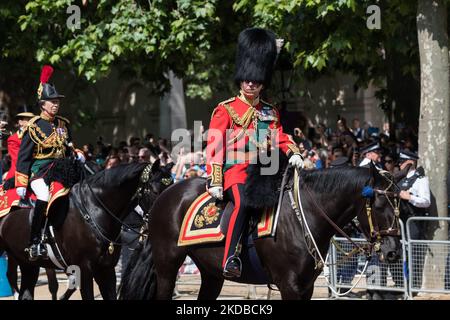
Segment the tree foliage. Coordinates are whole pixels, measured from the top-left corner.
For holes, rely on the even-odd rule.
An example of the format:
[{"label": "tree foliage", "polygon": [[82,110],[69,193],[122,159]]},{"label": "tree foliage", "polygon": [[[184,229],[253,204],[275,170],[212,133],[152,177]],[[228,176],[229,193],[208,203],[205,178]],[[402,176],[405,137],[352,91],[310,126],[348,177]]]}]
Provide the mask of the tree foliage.
[{"label": "tree foliage", "polygon": [[[51,63],[89,81],[95,81],[107,75],[113,68],[117,68],[122,76],[138,78],[152,84],[155,92],[160,93],[168,89],[167,71],[172,70],[186,81],[188,96],[210,97],[213,91],[230,88],[233,70],[235,43],[239,32],[245,27],[258,26],[270,28],[285,40],[285,49],[293,64],[297,78],[312,80],[322,75],[340,71],[357,75],[356,86],[365,86],[371,81],[385,90],[380,91],[384,99],[392,100],[393,92],[388,90],[388,79],[394,79],[393,70],[400,74],[418,78],[418,62],[417,37],[414,32],[416,3],[399,0],[383,0],[376,2],[381,8],[382,30],[369,30],[366,26],[367,15],[366,10],[374,1],[364,0],[234,0],[122,0],[112,1],[106,0],[88,1],[84,6],[80,1],[60,0],[3,0],[0,9],[0,23],[14,27],[1,31],[7,41],[2,48],[2,58],[13,57],[17,60],[26,57],[33,67],[39,64]],[[66,11],[70,4],[78,4],[81,9],[81,29],[67,28],[66,21],[69,15]]]}]

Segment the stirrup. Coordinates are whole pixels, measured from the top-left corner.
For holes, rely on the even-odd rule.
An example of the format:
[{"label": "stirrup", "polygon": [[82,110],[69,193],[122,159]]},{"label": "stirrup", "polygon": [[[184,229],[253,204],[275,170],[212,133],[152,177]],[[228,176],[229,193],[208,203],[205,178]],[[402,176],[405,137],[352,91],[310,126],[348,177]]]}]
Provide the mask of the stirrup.
[{"label": "stirrup", "polygon": [[45,260],[48,259],[48,253],[44,243],[34,243],[29,247],[24,250],[26,251],[28,255],[28,259],[31,261],[35,261],[41,258]]},{"label": "stirrup", "polygon": [[39,256],[39,251],[38,244],[34,243],[29,246],[29,247],[25,249],[25,253],[26,252],[28,256],[28,260],[30,261],[34,261],[38,260]]},{"label": "stirrup", "polygon": [[241,259],[237,256],[233,255],[228,258],[225,264],[225,266],[223,272],[224,277],[229,278],[240,277],[241,275],[242,264]]}]

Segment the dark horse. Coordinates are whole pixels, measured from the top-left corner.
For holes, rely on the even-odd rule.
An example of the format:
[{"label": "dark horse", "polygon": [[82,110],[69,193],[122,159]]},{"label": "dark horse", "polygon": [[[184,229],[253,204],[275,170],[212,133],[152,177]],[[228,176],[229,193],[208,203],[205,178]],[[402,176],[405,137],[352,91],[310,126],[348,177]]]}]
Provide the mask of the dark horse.
[{"label": "dark horse", "polygon": [[[159,160],[152,165],[145,163],[139,163],[119,166],[111,169],[102,171],[74,185],[70,192],[70,196],[59,203],[55,203],[55,210],[48,213],[55,229],[55,238],[64,259],[68,265],[77,265],[80,269],[80,285],[82,299],[93,299],[93,278],[97,282],[103,299],[116,299],[116,278],[114,268],[119,258],[120,252],[120,241],[119,237],[123,220],[138,203],[146,213],[155,199],[171,182],[171,176],[169,171],[159,165]],[[42,260],[34,262],[28,261],[27,256],[24,250],[28,245],[30,229],[29,217],[30,209],[20,209],[10,213],[0,221],[0,252],[5,251],[18,262],[21,270],[21,285],[18,298],[33,298],[34,290],[39,274],[39,268],[56,268],[50,260]],[[61,219],[63,211],[67,212],[65,219]],[[65,207],[69,210],[58,210]]]},{"label": "dark horse", "polygon": [[[171,299],[175,285],[178,270],[188,254],[201,272],[201,284],[198,299],[216,299],[221,291],[224,280],[222,273],[223,242],[212,244],[202,244],[183,247],[177,246],[178,236],[184,215],[195,198],[205,191],[205,179],[196,178],[178,183],[165,190],[154,203],[149,216],[149,238],[130,260],[129,268],[124,276],[119,294],[121,299]],[[363,230],[372,242],[380,241],[379,252],[393,262],[399,255],[400,243],[396,227],[398,222],[391,204],[395,196],[391,189],[393,185],[390,178],[383,176],[373,168],[340,168],[308,171],[301,171],[299,178],[301,200],[306,219],[321,254],[324,258],[329,248],[330,239],[337,232],[319,211],[323,211],[340,229],[357,216]],[[293,209],[288,191],[284,191],[276,235],[275,237],[256,239],[254,245],[269,282],[278,286],[283,299],[310,299],[313,293],[314,283],[322,268],[315,268],[317,261],[309,252],[304,232],[297,215]],[[363,197],[362,192],[365,186],[369,186],[375,191],[370,198]],[[371,211],[372,233],[370,237],[367,210],[368,206]],[[256,283],[244,276],[233,281],[244,283]],[[288,185],[295,179],[291,175]]]}]

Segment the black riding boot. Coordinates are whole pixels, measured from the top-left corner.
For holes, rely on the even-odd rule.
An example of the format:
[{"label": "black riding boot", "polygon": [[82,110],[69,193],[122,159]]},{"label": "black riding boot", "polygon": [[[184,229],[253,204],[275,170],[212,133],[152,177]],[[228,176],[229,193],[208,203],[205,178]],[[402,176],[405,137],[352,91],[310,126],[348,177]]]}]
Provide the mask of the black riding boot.
[{"label": "black riding boot", "polygon": [[47,258],[47,253],[45,245],[41,244],[41,230],[43,226],[43,222],[45,221],[45,215],[47,208],[48,202],[39,200],[37,200],[36,203],[32,220],[30,236],[30,247],[28,248],[29,258],[30,261],[35,261],[40,257]]},{"label": "black riding boot", "polygon": [[237,248],[241,246],[241,239],[246,227],[248,226],[248,218],[247,211],[249,210],[247,206],[244,191],[244,187],[241,183],[231,187],[227,192],[227,197],[235,204],[226,237],[227,238],[225,245],[225,255],[226,259],[224,265],[223,276],[229,278],[241,277],[242,266],[242,262],[239,257],[240,249]]}]

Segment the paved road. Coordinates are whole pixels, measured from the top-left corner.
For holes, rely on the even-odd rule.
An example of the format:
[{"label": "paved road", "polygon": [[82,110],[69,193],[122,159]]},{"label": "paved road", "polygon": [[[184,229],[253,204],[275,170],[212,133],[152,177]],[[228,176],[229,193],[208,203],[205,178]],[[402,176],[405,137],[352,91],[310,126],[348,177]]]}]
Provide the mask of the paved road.
[{"label": "paved road", "polygon": [[[237,299],[255,299],[262,300],[267,299],[269,290],[266,286],[252,286],[226,281],[219,297],[220,300]],[[177,283],[174,300],[192,300],[196,299],[200,285],[200,275],[181,275]],[[35,299],[40,300],[51,300],[51,296],[47,286],[47,279],[44,270],[42,270],[35,292]],[[313,296],[313,299],[328,299],[328,291],[325,285],[325,281],[323,277],[319,277],[317,281]],[[450,295],[428,294],[424,294],[413,298],[416,300],[450,300]],[[58,296],[61,296],[67,288],[67,279],[64,273],[57,273],[59,284]],[[270,295],[270,299],[277,300],[281,298],[279,292],[273,290]],[[102,299],[97,286],[94,284],[94,291],[95,299],[101,300]],[[72,296],[71,300],[81,300],[81,296],[78,289]],[[13,300],[15,297],[5,297],[0,300]],[[364,299],[364,292],[360,290],[360,296]]]}]

